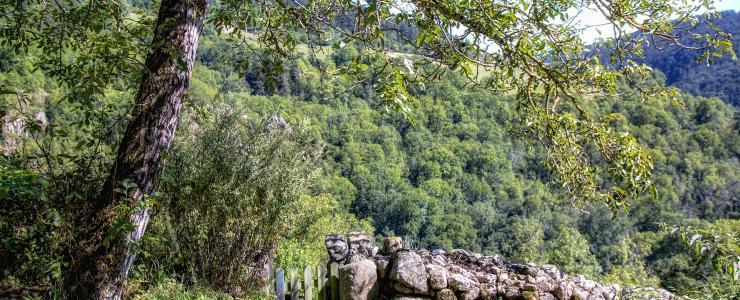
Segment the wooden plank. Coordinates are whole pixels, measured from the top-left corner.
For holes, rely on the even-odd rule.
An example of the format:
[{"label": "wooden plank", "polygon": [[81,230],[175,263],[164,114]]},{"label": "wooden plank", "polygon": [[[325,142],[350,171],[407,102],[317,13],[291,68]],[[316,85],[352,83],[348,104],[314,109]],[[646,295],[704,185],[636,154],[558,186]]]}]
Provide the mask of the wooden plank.
[{"label": "wooden plank", "polygon": [[290,287],[291,299],[293,300],[297,300],[300,290],[300,282],[297,271],[295,268],[291,268],[290,273]]},{"label": "wooden plank", "polygon": [[278,268],[275,273],[276,273],[275,278],[275,291],[277,296],[277,300],[285,300],[285,286],[284,275],[284,271],[282,268]]},{"label": "wooden plank", "polygon": [[318,263],[317,268],[317,281],[318,295],[320,300],[326,300],[327,296],[326,295],[326,269],[324,265]]},{"label": "wooden plank", "polygon": [[314,281],[311,267],[307,265],[304,269],[304,278],[303,282],[304,294],[304,299],[307,300],[312,300],[313,298],[313,289]]},{"label": "wooden plank", "polygon": [[330,267],[330,286],[331,300],[339,300],[339,270],[338,272],[339,264],[337,263],[332,263]]}]

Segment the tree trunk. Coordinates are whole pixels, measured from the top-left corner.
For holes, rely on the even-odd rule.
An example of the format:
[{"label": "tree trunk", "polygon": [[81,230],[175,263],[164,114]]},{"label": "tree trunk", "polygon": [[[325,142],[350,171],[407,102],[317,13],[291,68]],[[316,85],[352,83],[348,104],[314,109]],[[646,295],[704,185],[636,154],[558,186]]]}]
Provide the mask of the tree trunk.
[{"label": "tree trunk", "polygon": [[[163,155],[170,147],[179,117],[182,101],[188,87],[199,37],[204,21],[208,0],[163,0],[160,7],[151,48],[146,60],[147,69],[138,91],[132,114],[134,118],[130,122],[118,150],[116,160],[99,200],[93,204],[86,226],[93,227],[86,230],[81,256],[73,261],[69,272],[65,279],[65,287],[70,290],[69,298],[120,299],[124,290],[124,283],[136,255],[137,243],[142,236],[149,220],[149,208],[141,204],[142,198],[153,192],[164,163]],[[117,216],[114,208],[122,203],[129,207],[135,207],[128,217],[134,230],[117,233],[121,226],[115,222]],[[125,195],[114,190],[126,180],[137,185],[128,189]]]}]

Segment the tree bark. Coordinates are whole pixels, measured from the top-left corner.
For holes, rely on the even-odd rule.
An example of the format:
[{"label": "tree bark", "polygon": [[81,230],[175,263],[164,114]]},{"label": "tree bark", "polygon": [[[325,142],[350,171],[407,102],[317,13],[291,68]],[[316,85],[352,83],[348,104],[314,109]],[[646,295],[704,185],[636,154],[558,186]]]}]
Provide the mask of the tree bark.
[{"label": "tree bark", "polygon": [[[183,98],[188,87],[198,42],[209,0],[163,0],[160,7],[151,47],[146,60],[146,70],[139,88],[132,114],[133,118],[128,125],[111,172],[98,201],[93,204],[85,225],[91,227],[86,230],[81,256],[73,261],[65,280],[65,287],[69,289],[69,298],[100,299],[121,299],[124,289],[124,284],[136,255],[137,243],[143,235],[149,220],[149,208],[141,204],[142,199],[153,192],[164,164],[164,154],[170,147],[179,117]],[[128,217],[134,230],[117,234],[115,221],[117,217],[114,209],[121,204],[134,208]],[[136,184],[124,194],[115,191],[124,180]]]}]

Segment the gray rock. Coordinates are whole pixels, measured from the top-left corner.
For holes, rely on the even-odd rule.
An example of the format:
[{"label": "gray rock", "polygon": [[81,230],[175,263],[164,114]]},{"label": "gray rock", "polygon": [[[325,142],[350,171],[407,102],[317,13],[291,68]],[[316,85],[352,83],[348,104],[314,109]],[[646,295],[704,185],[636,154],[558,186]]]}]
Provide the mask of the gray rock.
[{"label": "gray rock", "polygon": [[357,262],[368,259],[366,258],[368,257],[354,249],[350,249],[349,253],[347,257],[343,262],[344,264],[348,264]]},{"label": "gray rock", "polygon": [[432,289],[439,290],[447,288],[447,280],[448,274],[447,270],[443,267],[436,265],[430,264],[425,266],[428,274],[429,283]]},{"label": "gray rock", "polygon": [[431,255],[445,255],[446,253],[446,251],[442,249],[436,249],[431,251]]},{"label": "gray rock", "polygon": [[454,290],[462,292],[466,292],[470,290],[478,284],[469,278],[461,274],[453,274],[448,276],[447,281],[448,286]]},{"label": "gray rock", "polygon": [[464,300],[474,300],[478,298],[480,294],[480,290],[477,286],[473,286],[470,290],[466,291],[461,294],[461,298]]},{"label": "gray rock", "polygon": [[570,299],[573,294],[573,288],[572,284],[568,282],[565,282],[555,287],[554,292],[553,292],[556,298],[560,300],[566,300]]},{"label": "gray rock", "polygon": [[539,292],[539,299],[542,300],[556,300],[555,296],[551,295],[553,294],[547,293]]},{"label": "gray rock", "polygon": [[417,293],[425,294],[429,292],[429,286],[427,280],[427,273],[421,257],[417,253],[403,249],[394,253],[391,259],[391,263],[389,277],[392,281],[403,284],[407,287],[411,288]]},{"label": "gray rock", "polygon": [[538,291],[543,292],[552,292],[555,288],[555,282],[548,276],[547,275],[540,277],[536,278],[536,284]]},{"label": "gray rock", "polygon": [[552,265],[545,265],[541,268],[546,274],[556,281],[562,279],[562,271],[558,270],[556,266]]},{"label": "gray rock", "polygon": [[537,282],[535,277],[531,276],[530,277],[529,275],[524,278],[527,283],[530,283],[535,284]]},{"label": "gray rock", "polygon": [[515,299],[521,296],[521,292],[518,288],[511,286],[506,286],[504,290],[504,299]]},{"label": "gray rock", "polygon": [[375,299],[378,297],[379,289],[377,278],[376,268],[374,262],[367,259],[341,266],[339,269],[339,289],[340,299],[345,300]]},{"label": "gray rock", "polygon": [[518,274],[525,275],[533,276],[533,277],[537,276],[538,269],[535,267],[531,265],[513,264],[511,264],[510,267],[514,272]]},{"label": "gray rock", "polygon": [[433,255],[424,256],[424,260],[426,264],[434,264],[440,266],[447,267],[450,263],[450,261],[446,256],[442,255],[435,255],[431,254]]},{"label": "gray rock", "polygon": [[585,279],[581,281],[581,285],[586,291],[590,291],[597,287],[597,283],[591,280]]},{"label": "gray rock", "polygon": [[482,255],[475,253],[470,252],[462,249],[454,249],[447,253],[448,257],[455,261],[464,262],[475,262],[482,257]]},{"label": "gray rock", "polygon": [[498,276],[499,275],[500,275],[502,271],[501,270],[500,268],[493,266],[489,268],[490,272],[491,273]]},{"label": "gray rock", "polygon": [[606,300],[601,293],[597,293],[599,294],[591,294],[588,296],[588,300]]},{"label": "gray rock", "polygon": [[577,300],[588,300],[588,296],[589,296],[588,292],[581,290],[583,289],[578,288],[574,288],[571,296],[570,299]]},{"label": "gray rock", "polygon": [[477,272],[476,275],[478,282],[483,283],[495,283],[497,278],[496,279],[496,275],[495,275],[488,273]]}]

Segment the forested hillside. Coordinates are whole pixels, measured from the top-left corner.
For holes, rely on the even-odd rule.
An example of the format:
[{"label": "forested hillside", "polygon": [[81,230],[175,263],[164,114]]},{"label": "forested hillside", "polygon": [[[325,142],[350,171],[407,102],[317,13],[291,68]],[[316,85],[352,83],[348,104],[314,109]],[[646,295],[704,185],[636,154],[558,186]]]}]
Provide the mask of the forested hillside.
[{"label": "forested hillside", "polygon": [[[672,46],[668,46],[663,49],[650,48],[646,49],[644,62],[666,74],[666,83],[679,88],[683,91],[695,95],[709,97],[717,97],[726,101],[736,107],[740,106],[740,80],[737,75],[740,71],[740,62],[726,57],[718,59],[709,64],[704,60],[697,61],[695,56],[688,50]],[[722,12],[720,18],[715,21],[714,25],[726,32],[733,35],[732,42],[736,50],[740,44],[740,13],[731,10]],[[685,44],[691,44],[693,38],[686,36],[681,39]],[[699,33],[708,32],[709,28],[703,26],[695,30]]]},{"label": "forested hillside", "polygon": [[[271,114],[283,116],[293,124],[309,122],[316,139],[326,143],[325,168],[315,192],[330,194],[338,200],[341,209],[370,220],[378,234],[404,236],[423,248],[463,248],[490,254],[497,253],[516,261],[548,262],[564,266],[568,271],[632,282],[646,281],[679,290],[695,285],[702,271],[694,268],[673,237],[659,229],[659,223],[723,227],[727,230],[738,230],[738,221],[723,221],[710,225],[716,219],[738,219],[738,197],[740,193],[738,111],[717,98],[700,98],[682,95],[683,104],[599,97],[590,109],[611,117],[614,130],[632,135],[649,148],[655,164],[656,197],[646,194],[625,211],[614,214],[604,205],[573,206],[564,193],[550,183],[548,172],[543,166],[544,156],[538,148],[512,136],[510,131],[515,113],[508,96],[466,88],[464,79],[452,72],[438,83],[413,90],[420,102],[412,124],[402,116],[379,111],[365,88],[346,91],[342,85],[322,85],[320,72],[304,59],[286,66],[286,72],[274,94],[266,96],[258,74],[248,74],[240,92],[223,90],[234,84],[209,68],[218,66],[207,59],[207,53],[217,52],[218,43],[206,43],[201,60],[203,64],[195,73],[196,84],[209,89],[193,89],[194,100],[210,93],[256,120]],[[328,64],[341,66],[358,51],[349,46],[329,55]],[[324,97],[327,90],[337,96]]]},{"label": "forested hillside", "polygon": [[[103,211],[111,224],[100,238],[101,247],[79,240],[102,228],[94,223],[100,188],[111,183],[125,130],[144,106],[133,105],[141,75],[129,74],[148,47],[137,44],[122,46],[115,35],[96,34],[88,46],[116,44],[116,52],[102,46],[89,56],[101,59],[67,68],[92,72],[77,74],[60,66],[38,67],[55,58],[40,47],[21,50],[0,42],[0,137],[0,297],[26,289],[48,298],[65,298],[67,274],[85,249],[112,249],[118,240],[137,229],[129,218],[145,207],[152,215],[141,240],[125,240],[138,246],[124,294],[128,297],[145,299],[241,297],[261,300],[267,273],[274,267],[296,267],[325,262],[324,235],[355,230],[366,231],[378,239],[399,235],[413,248],[462,248],[488,255],[497,254],[512,262],[558,265],[561,270],[609,283],[659,287],[697,297],[732,299],[738,296],[737,234],[740,230],[740,116],[737,106],[740,84],[738,61],[723,60],[710,67],[687,63],[697,56],[670,48],[661,53],[648,50],[646,62],[658,69],[641,84],[650,88],[672,85],[683,89],[674,100],[659,94],[644,95],[624,76],[615,77],[615,91],[579,95],[584,101],[565,102],[551,112],[562,126],[591,138],[635,139],[648,153],[652,172],[648,180],[632,168],[616,169],[607,163],[617,159],[603,155],[603,144],[583,144],[597,184],[619,192],[625,185],[606,171],[639,174],[627,186],[652,183],[636,197],[588,199],[564,188],[552,165],[552,144],[571,140],[536,140],[525,133],[533,127],[515,89],[495,91],[473,84],[500,79],[500,74],[484,71],[474,74],[435,62],[422,65],[405,36],[424,39],[423,30],[400,21],[384,43],[391,58],[368,55],[365,44],[355,41],[312,42],[317,37],[297,31],[295,53],[290,59],[272,59],[256,29],[246,30],[244,42],[236,43],[215,24],[205,24],[192,66],[169,68],[192,71],[172,142],[160,154],[164,165],[151,194],[137,193],[137,183],[124,179],[110,191],[119,199]],[[404,80],[403,100],[388,103],[383,75],[369,71],[385,61],[396,59],[406,67],[389,76],[391,84]],[[122,4],[130,22],[140,16],[155,16],[150,1],[133,1]],[[584,129],[590,122],[568,122],[578,111],[603,123],[606,136]],[[740,26],[738,13],[725,12],[718,27],[732,32]],[[113,63],[120,77],[109,77],[96,64],[107,66],[112,58],[129,57]],[[138,31],[127,31],[125,37],[153,35],[145,29],[153,20],[144,18]],[[428,80],[405,80],[400,72],[440,75]],[[340,28],[351,28],[353,18],[334,20]],[[76,60],[74,49],[65,48],[64,62]],[[639,154],[618,160],[644,159]],[[525,78],[511,70],[512,78]],[[173,58],[171,64],[186,64]]]}]

